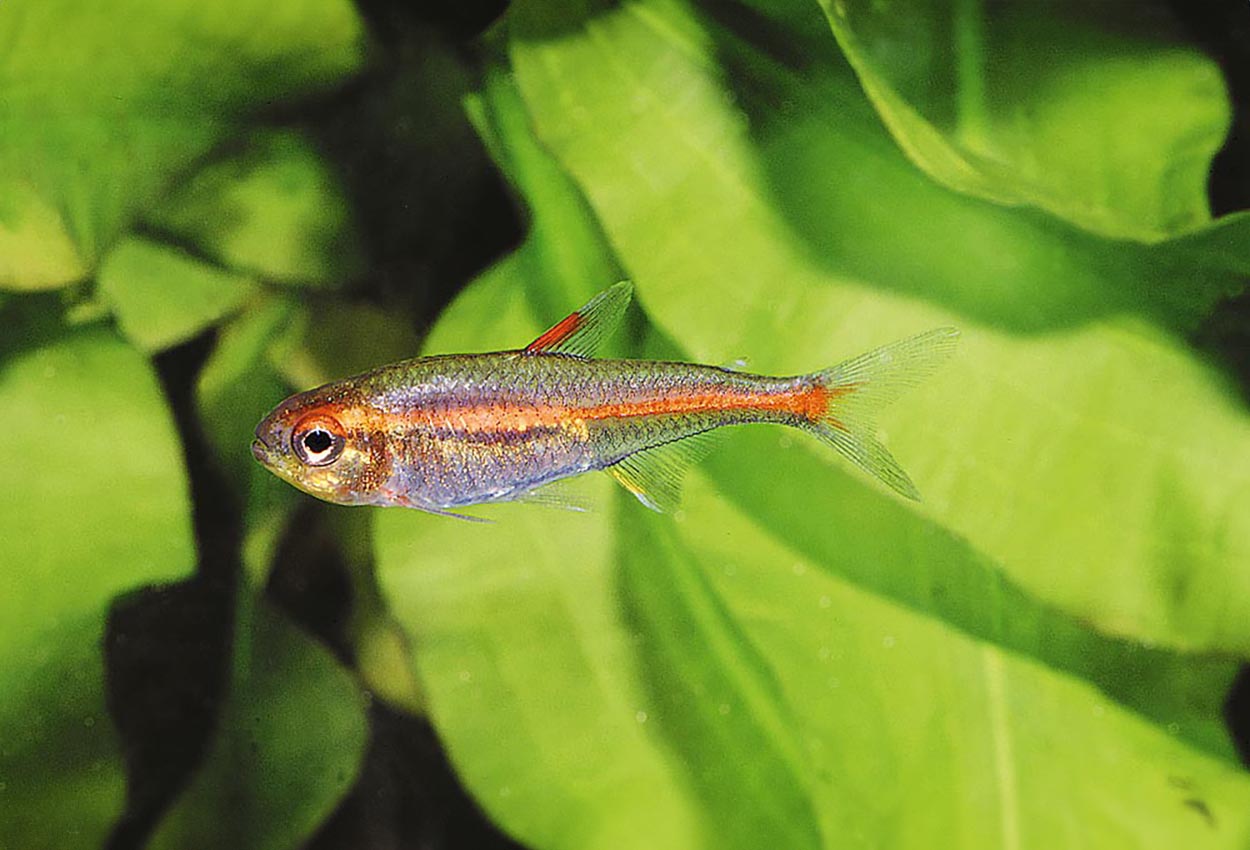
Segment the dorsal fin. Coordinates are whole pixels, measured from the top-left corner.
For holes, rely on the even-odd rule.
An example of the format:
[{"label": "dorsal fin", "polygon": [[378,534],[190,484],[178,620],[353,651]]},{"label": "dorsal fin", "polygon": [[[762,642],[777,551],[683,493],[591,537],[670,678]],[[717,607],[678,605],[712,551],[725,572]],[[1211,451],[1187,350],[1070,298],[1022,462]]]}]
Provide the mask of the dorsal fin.
[{"label": "dorsal fin", "polygon": [[585,305],[558,322],[523,349],[524,353],[559,353],[587,357],[593,356],[601,343],[618,325],[631,299],[632,285],[627,281],[622,281],[598,294]]}]

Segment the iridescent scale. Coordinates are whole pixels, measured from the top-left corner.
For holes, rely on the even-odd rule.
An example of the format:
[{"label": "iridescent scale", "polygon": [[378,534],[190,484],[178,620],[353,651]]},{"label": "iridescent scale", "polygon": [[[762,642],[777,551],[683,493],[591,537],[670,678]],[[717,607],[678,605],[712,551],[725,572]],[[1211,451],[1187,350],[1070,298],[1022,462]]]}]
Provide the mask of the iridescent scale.
[{"label": "iridescent scale", "polygon": [[[274,409],[258,426],[252,451],[277,475],[317,497],[343,504],[400,505],[439,513],[469,505],[534,497],[553,481],[604,469],[648,507],[665,512],[677,506],[683,470],[700,455],[701,436],[729,424],[776,423],[806,430],[904,496],[919,498],[914,485],[874,434],[875,413],[935,369],[953,350],[958,331],[945,327],[889,345],[826,369],[795,377],[768,377],[697,364],[595,359],[597,345],[616,326],[630,301],[631,287],[623,282],[608,289],[520,350],[487,354],[426,357],[398,363],[293,396]],[[319,435],[316,452],[304,442],[312,427]]]},{"label": "iridescent scale", "polygon": [[563,354],[509,352],[495,354],[424,358],[388,367],[370,377],[362,386],[386,427],[385,440],[394,462],[390,489],[419,503],[445,508],[514,499],[550,482],[589,471],[606,469],[633,455],[727,425],[754,422],[800,424],[798,415],[775,404],[749,402],[792,397],[811,388],[810,378],[771,378],[682,363],[594,360]]}]

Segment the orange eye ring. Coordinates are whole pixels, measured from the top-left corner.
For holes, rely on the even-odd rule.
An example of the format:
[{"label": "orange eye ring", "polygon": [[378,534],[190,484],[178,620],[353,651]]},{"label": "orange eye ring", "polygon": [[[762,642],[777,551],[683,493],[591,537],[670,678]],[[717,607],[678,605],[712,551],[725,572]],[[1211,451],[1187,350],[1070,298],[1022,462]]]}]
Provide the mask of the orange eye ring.
[{"label": "orange eye ring", "polygon": [[320,414],[315,414],[300,421],[291,431],[291,443],[293,451],[304,464],[311,466],[326,466],[334,462],[341,456],[346,442],[342,425],[331,417]]}]

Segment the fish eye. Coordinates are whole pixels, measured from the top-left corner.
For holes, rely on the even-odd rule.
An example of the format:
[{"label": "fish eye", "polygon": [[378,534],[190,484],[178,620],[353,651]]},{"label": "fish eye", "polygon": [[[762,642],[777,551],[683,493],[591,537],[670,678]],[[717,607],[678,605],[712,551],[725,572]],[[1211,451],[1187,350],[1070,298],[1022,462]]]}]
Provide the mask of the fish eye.
[{"label": "fish eye", "polygon": [[341,454],[345,444],[341,428],[338,423],[324,416],[318,416],[298,424],[292,432],[292,447],[302,462],[311,466],[323,466],[334,462]]}]

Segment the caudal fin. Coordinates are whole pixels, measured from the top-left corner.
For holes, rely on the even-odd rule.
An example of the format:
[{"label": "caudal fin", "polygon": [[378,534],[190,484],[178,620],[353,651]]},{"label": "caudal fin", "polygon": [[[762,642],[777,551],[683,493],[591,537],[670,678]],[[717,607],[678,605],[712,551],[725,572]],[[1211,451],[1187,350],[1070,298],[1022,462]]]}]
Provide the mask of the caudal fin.
[{"label": "caudal fin", "polygon": [[815,435],[831,445],[846,457],[905,497],[918,501],[920,497],[914,484],[888,451],[874,436],[876,414],[908,389],[920,383],[937,369],[954,351],[959,334],[957,329],[947,327],[937,329],[881,347],[814,374],[814,378],[829,392],[825,414],[808,426]]}]

